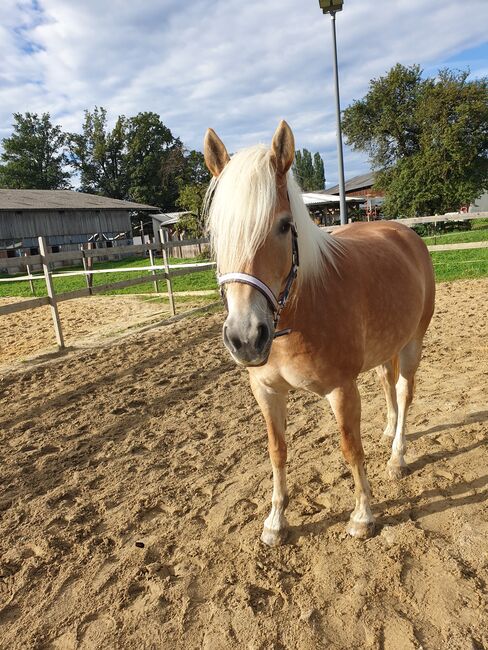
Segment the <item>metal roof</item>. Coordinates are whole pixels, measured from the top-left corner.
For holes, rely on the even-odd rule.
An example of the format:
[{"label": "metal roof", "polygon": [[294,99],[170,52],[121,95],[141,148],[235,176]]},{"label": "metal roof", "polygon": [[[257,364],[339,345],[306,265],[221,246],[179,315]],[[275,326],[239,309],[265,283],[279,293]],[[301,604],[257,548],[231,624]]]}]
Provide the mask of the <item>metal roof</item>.
[{"label": "metal roof", "polygon": [[154,206],[116,199],[70,190],[36,190],[14,189],[0,189],[0,211],[43,210],[102,210],[149,211],[153,212],[160,209]]},{"label": "metal roof", "polygon": [[147,215],[160,222],[162,226],[167,226],[177,224],[180,218],[180,217],[191,213],[187,211],[183,212],[163,213],[151,214]]},{"label": "metal roof", "polygon": [[[339,196],[320,192],[316,192],[312,193],[302,193],[302,197],[306,205],[321,205],[332,204],[337,205],[340,201]],[[346,197],[346,202],[364,202],[364,197]]]},{"label": "metal roof", "polygon": [[[345,182],[345,190],[346,192],[360,189],[373,186],[375,180],[375,176],[374,172],[370,172],[365,174],[359,175],[352,178]],[[340,186],[336,185],[324,191],[329,194],[339,194],[339,187]]]}]

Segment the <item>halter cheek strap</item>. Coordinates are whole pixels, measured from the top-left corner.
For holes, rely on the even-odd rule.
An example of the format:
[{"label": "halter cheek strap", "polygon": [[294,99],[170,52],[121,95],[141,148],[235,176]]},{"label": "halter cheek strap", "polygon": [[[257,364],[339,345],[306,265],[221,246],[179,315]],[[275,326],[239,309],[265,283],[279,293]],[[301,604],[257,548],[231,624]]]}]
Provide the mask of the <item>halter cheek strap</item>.
[{"label": "halter cheek strap", "polygon": [[[228,283],[240,283],[247,284],[258,290],[267,300],[272,310],[274,317],[274,325],[276,329],[282,311],[285,305],[290,293],[292,285],[297,275],[299,263],[298,238],[295,225],[291,223],[292,241],[292,265],[286,280],[284,289],[277,299],[272,290],[263,282],[254,276],[248,274],[235,272],[222,275],[218,277],[218,282],[222,298],[226,298],[223,291],[223,286]],[[276,331],[274,337],[275,338],[291,333],[291,329],[287,329]]]}]

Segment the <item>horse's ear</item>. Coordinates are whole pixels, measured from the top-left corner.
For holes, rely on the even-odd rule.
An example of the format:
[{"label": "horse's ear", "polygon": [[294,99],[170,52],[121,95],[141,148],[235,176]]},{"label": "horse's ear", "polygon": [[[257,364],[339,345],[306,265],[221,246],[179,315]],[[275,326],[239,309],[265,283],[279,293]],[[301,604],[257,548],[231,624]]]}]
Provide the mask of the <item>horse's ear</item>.
[{"label": "horse's ear", "polygon": [[214,177],[218,177],[230,159],[230,158],[225,146],[213,129],[208,128],[205,135],[204,142],[204,157],[207,167]]},{"label": "horse's ear", "polygon": [[290,168],[293,162],[295,154],[295,146],[293,133],[289,125],[282,119],[273,137],[271,148],[272,156],[276,166],[277,172],[284,175]]}]

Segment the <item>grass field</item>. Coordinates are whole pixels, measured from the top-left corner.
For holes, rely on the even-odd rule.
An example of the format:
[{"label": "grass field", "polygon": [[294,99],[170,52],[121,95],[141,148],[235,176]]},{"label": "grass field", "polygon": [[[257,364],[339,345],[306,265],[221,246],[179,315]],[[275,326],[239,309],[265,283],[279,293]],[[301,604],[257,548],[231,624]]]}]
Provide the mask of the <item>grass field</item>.
[{"label": "grass field", "polygon": [[[125,280],[142,276],[142,272],[137,271],[131,272],[123,271],[124,267],[140,267],[141,271],[149,265],[149,259],[126,259],[118,261],[100,262],[94,264],[94,270],[101,269],[120,269],[120,271],[108,274],[94,274],[93,279],[93,286]],[[208,270],[174,278],[172,282],[174,291],[178,292],[217,289],[214,270]],[[0,297],[8,297],[12,296],[27,297],[32,297],[28,281],[18,282],[0,283]],[[55,291],[59,293],[80,289],[86,286],[84,276],[69,276],[61,278],[53,278]],[[121,294],[141,294],[154,292],[154,287],[148,272],[148,282],[143,284],[116,290],[104,292],[104,295]],[[35,281],[36,296],[47,296],[44,280]],[[169,263],[174,264],[190,263],[196,260],[183,260],[175,258],[170,258]],[[62,272],[70,270],[80,270],[80,267],[65,267],[54,272]],[[160,282],[160,291],[166,291],[166,284],[164,280]],[[155,264],[162,264],[162,260],[156,257]],[[3,274],[0,277],[14,277]]]},{"label": "grass field", "polygon": [[[488,248],[456,251],[431,252],[436,274],[436,280],[440,282],[458,279],[476,278],[488,276]],[[126,272],[123,268],[140,266],[141,270],[149,265],[149,259],[126,259],[118,261],[94,263],[94,269],[113,269],[118,271],[110,274],[94,274],[93,279],[94,286],[139,277],[141,272]],[[474,223],[471,231],[454,232],[424,238],[425,243],[430,246],[436,245],[467,242],[488,241],[488,220],[480,220]],[[217,289],[214,270],[209,270],[173,278],[173,291],[179,292]],[[28,281],[0,283],[0,297],[32,297]],[[71,276],[62,278],[54,278],[55,291],[59,293],[85,288],[85,280],[83,276]],[[118,294],[149,294],[154,292],[153,282],[149,279],[147,283],[121,289],[104,292],[105,295]],[[36,296],[46,296],[45,282],[41,279],[35,282]],[[191,263],[195,261],[170,258],[170,264]],[[79,270],[79,267],[65,268],[55,271]],[[160,291],[167,291],[163,280],[160,284]],[[162,260],[158,258],[155,264],[162,264]],[[13,277],[0,274],[0,278]],[[182,300],[184,296],[179,296],[178,301]]]},{"label": "grass field", "polygon": [[[488,276],[488,248],[484,249],[473,249],[469,250],[433,252],[431,253],[436,275],[437,282],[483,277]],[[473,222],[471,231],[454,232],[423,238],[427,246],[449,244],[488,241],[488,220],[483,219]]]}]

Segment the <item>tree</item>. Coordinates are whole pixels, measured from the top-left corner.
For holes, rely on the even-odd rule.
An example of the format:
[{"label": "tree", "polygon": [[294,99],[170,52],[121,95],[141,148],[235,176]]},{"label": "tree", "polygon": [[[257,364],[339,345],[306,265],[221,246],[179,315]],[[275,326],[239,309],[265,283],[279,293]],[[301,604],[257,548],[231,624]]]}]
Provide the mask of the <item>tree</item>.
[{"label": "tree", "polygon": [[183,173],[185,164],[183,144],[179,138],[175,138],[156,113],[144,112],[128,120],[127,127],[127,165],[130,180],[129,195],[133,200],[162,207],[165,211],[171,211],[175,209],[178,192],[178,179]]},{"label": "tree", "polygon": [[86,110],[82,134],[70,134],[71,165],[80,173],[80,190],[114,198],[131,200],[161,207],[168,211],[174,210],[179,189],[178,180],[184,172],[185,163],[183,146],[179,138],[175,138],[156,113],[142,112],[133,117],[119,116],[113,129],[108,129],[106,109],[97,106],[92,112]]},{"label": "tree", "polygon": [[314,180],[314,190],[320,190],[324,189],[325,185],[325,173],[323,160],[320,154],[316,152],[313,159]]},{"label": "tree", "polygon": [[367,152],[372,166],[378,172],[376,186],[386,192],[384,213],[393,216],[414,216],[454,211],[476,199],[488,185],[488,78],[468,81],[469,72],[440,70],[436,78],[423,78],[421,69],[418,65],[407,67],[397,64],[385,77],[371,80],[368,94],[361,100],[356,101],[344,111],[343,127],[347,142],[356,150]]},{"label": "tree", "polygon": [[82,134],[70,134],[69,138],[70,152],[70,163],[80,174],[80,191],[98,194],[121,200],[127,198],[129,183],[126,155],[126,143],[127,121],[124,116],[119,116],[113,129],[109,130],[107,126],[106,108],[96,106],[92,113],[86,109]]},{"label": "tree", "polygon": [[64,148],[66,143],[66,134],[62,132],[61,127],[52,125],[49,112],[41,115],[26,112],[25,115],[18,113],[14,114],[13,134],[8,138],[2,139],[3,151],[0,158],[5,164],[0,166],[0,186],[15,189],[65,189],[70,187],[70,174],[65,168],[68,161]]},{"label": "tree", "polygon": [[318,152],[314,154],[313,159],[310,151],[304,148],[302,152],[299,150],[295,152],[295,159],[293,167],[293,171],[298,183],[304,191],[309,191],[320,190],[324,188],[325,184],[324,166],[322,158]]},{"label": "tree", "polygon": [[199,237],[203,236],[204,226],[203,203],[210,180],[210,174],[205,164],[203,153],[193,150],[185,155],[185,166],[184,171],[179,180],[179,195],[176,202],[177,206],[191,213],[181,218],[178,223],[178,229],[186,231],[191,237]]}]

